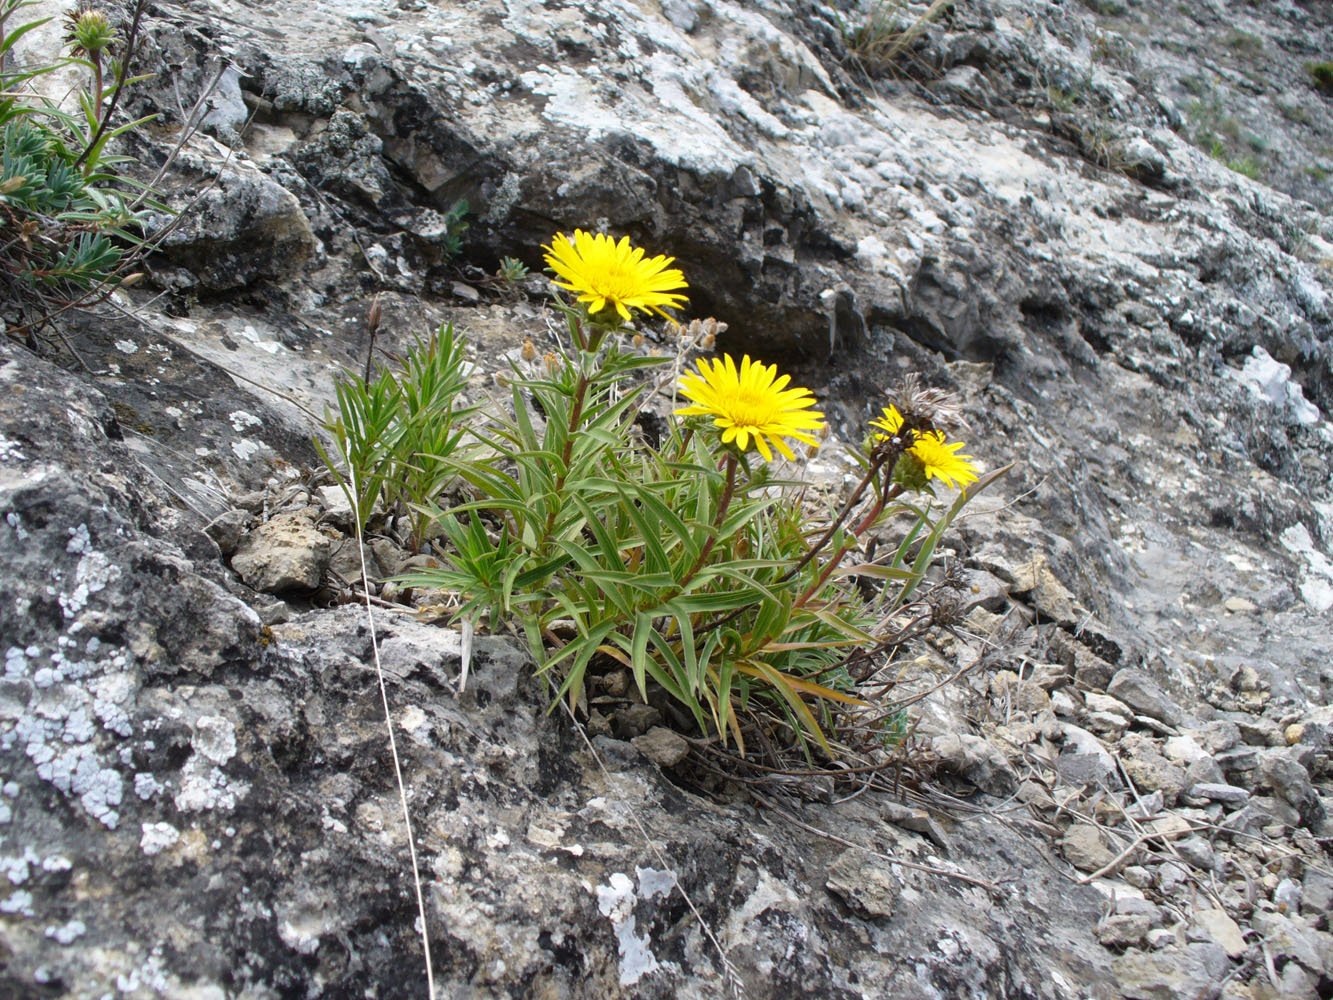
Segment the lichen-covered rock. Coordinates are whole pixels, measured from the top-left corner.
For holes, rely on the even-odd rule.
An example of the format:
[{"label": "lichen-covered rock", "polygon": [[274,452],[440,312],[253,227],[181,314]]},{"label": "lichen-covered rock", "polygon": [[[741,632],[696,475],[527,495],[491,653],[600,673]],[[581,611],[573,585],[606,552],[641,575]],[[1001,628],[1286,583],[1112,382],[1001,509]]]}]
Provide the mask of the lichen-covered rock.
[{"label": "lichen-covered rock", "polygon": [[[363,370],[367,297],[381,292],[380,353],[448,319],[475,337],[476,382],[485,383],[544,321],[535,303],[502,301],[487,278],[500,256],[539,260],[553,232],[578,226],[631,234],[651,251],[675,255],[690,280],[691,309],[731,324],[721,347],[791,367],[816,388],[835,438],[858,443],[884,392],[908,370],[958,391],[970,422],[967,449],[990,469],[1014,460],[990,513],[956,522],[949,559],[974,579],[993,630],[964,628],[935,652],[961,679],[914,707],[929,737],[959,734],[946,757],[992,793],[1016,788],[1041,825],[1000,821],[968,801],[905,818],[872,791],[848,800],[760,809],[672,784],[622,739],[642,739],[662,714],[646,705],[591,716],[598,759],[528,679],[526,662],[510,645],[478,639],[474,680],[456,692],[461,639],[382,611],[381,652],[425,878],[440,995],[723,996],[733,974],[752,996],[1206,996],[1226,976],[1239,994],[1315,995],[1329,975],[1317,827],[1332,804],[1321,706],[1333,699],[1329,468],[1333,462],[1333,247],[1322,150],[1333,142],[1333,114],[1303,66],[1327,37],[1332,7],[1298,4],[1033,4],[1026,0],[975,0],[938,19],[915,41],[908,65],[880,76],[854,67],[845,48],[848,7],[676,1],[313,5],[212,0],[158,6],[144,22],[156,74],[125,98],[172,128],[221,61],[228,65],[204,127],[166,178],[177,206],[203,196],[153,260],[133,314],[71,315],[67,372],[35,360],[7,340],[0,345],[0,869],[8,877],[0,992],[101,997],[108,987],[168,994],[421,995],[414,903],[363,609],[279,607],[239,585],[200,528],[242,505],[255,525],[283,518],[320,498],[309,441],[338,372]],[[1148,907],[1222,903],[1246,943],[1270,940],[1275,988],[1264,961],[1234,965],[1218,942],[1179,940]],[[1070,885],[1060,841],[1102,839],[1098,870],[1142,830],[1151,836],[1099,883],[1123,901],[1128,886],[1152,898],[1098,926],[1105,901],[1091,888]],[[448,259],[445,214],[463,197],[471,206],[461,257]],[[845,470],[823,448],[810,477],[834,485]],[[387,573],[404,554],[380,538],[369,546]],[[977,670],[1013,670],[995,699]],[[1051,702],[1072,721],[1054,722],[1039,691],[1077,694]],[[68,357],[39,325],[33,342],[49,356]]]},{"label": "lichen-covered rock", "polygon": [[1017,777],[1012,767],[999,749],[987,741],[975,735],[962,733],[937,736],[932,741],[930,750],[940,758],[941,767],[981,790],[1000,796],[1012,793],[1017,785]]},{"label": "lichen-covered rock", "polygon": [[[185,269],[190,275],[185,287],[209,293],[239,288],[261,279],[275,279],[292,274],[315,254],[316,239],[296,196],[250,165],[234,162],[218,170],[217,177],[204,182],[198,175],[182,193],[180,209],[188,208],[161,245],[161,259],[169,265]],[[191,161],[202,166],[206,161],[201,158]]]}]

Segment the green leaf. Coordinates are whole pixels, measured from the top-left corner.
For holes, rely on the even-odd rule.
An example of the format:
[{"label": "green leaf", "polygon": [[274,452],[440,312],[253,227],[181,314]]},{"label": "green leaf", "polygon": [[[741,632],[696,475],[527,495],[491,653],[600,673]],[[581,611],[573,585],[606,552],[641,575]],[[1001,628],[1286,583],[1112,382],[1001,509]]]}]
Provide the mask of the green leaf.
[{"label": "green leaf", "polygon": [[630,651],[633,676],[642,700],[647,701],[646,674],[648,667],[647,650],[650,636],[653,631],[652,617],[644,612],[638,612],[635,617],[632,635],[632,643]]}]

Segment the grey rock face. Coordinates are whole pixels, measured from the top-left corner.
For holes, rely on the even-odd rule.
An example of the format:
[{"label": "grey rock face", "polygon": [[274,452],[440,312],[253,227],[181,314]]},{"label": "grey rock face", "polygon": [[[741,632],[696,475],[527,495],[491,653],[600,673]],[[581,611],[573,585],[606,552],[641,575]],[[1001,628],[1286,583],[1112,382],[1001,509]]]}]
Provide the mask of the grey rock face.
[{"label": "grey rock face", "polygon": [[1115,971],[1124,996],[1133,1000],[1178,1000],[1182,998],[1203,998],[1229,967],[1227,954],[1220,945],[1209,943],[1195,943],[1182,948],[1169,948],[1153,953],[1131,952],[1116,960]]},{"label": "grey rock face", "polygon": [[[8,953],[0,984],[7,995],[101,996],[108,982],[147,983],[169,995],[264,992],[279,983],[303,993],[417,996],[423,991],[410,871],[363,608],[309,611],[264,631],[255,612],[227,591],[228,573],[211,541],[192,556],[158,534],[193,538],[189,517],[133,483],[134,454],[119,442],[115,415],[95,389],[15,348],[0,345],[0,423],[5,443],[0,467],[0,553],[9,587],[0,608],[5,674],[0,686],[0,856],[11,888],[4,902]],[[1017,912],[998,907],[985,890],[864,854],[837,847],[788,823],[718,806],[673,786],[634,752],[603,750],[604,772],[562,717],[552,716],[523,656],[504,641],[478,636],[467,693],[453,693],[462,645],[455,633],[380,609],[377,632],[417,835],[440,995],[707,996],[724,992],[721,959],[673,887],[687,890],[751,996],[793,996],[813,982],[822,996],[918,996],[920,991],[1001,990],[1016,980],[1037,996],[1057,966],[1066,982],[1100,981],[1108,968],[1092,937],[1098,906],[1091,890],[1070,893],[1047,867],[1041,844],[999,823],[963,821],[948,863],[989,881],[1041,871],[1060,891],[1047,901],[1025,895]],[[931,869],[938,847],[851,804],[803,811],[803,820]],[[147,942],[189,940],[181,953],[150,953]],[[1006,943],[1036,936],[1054,943],[1042,954]],[[659,854],[639,837],[631,812],[661,845]]]},{"label": "grey rock face", "polygon": [[826,886],[855,912],[869,919],[887,918],[892,915],[899,890],[896,878],[887,865],[858,851],[847,851],[838,857],[831,867]]}]

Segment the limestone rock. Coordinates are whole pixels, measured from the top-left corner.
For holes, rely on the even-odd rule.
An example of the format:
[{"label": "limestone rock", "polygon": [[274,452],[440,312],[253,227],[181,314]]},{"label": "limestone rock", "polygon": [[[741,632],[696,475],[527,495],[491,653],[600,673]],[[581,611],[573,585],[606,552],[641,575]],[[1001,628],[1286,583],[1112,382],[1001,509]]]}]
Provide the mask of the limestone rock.
[{"label": "limestone rock", "polygon": [[307,518],[294,514],[283,514],[255,528],[241,543],[231,561],[232,566],[245,582],[256,590],[277,594],[293,591],[310,591],[320,585],[329,566],[331,543]]},{"label": "limestone rock", "polygon": [[1206,909],[1195,913],[1193,919],[1196,926],[1211,940],[1222,947],[1231,958],[1236,959],[1244,955],[1248,948],[1240,928],[1234,920],[1223,911],[1215,909]]},{"label": "limestone rock", "polygon": [[1097,737],[1088,731],[1069,724],[1064,724],[1061,731],[1065,743],[1055,765],[1064,781],[1070,784],[1084,784],[1112,788],[1119,787],[1121,783],[1115,759]]},{"label": "limestone rock", "polygon": [[1097,931],[1099,941],[1108,948],[1121,949],[1141,945],[1151,927],[1148,916],[1137,914],[1112,914],[1099,923]]},{"label": "limestone rock", "polygon": [[825,886],[856,913],[870,919],[888,918],[892,915],[899,892],[898,880],[886,864],[863,851],[849,850],[840,854],[830,867]]},{"label": "limestone rock", "polygon": [[1114,861],[1116,854],[1109,848],[1105,837],[1096,827],[1088,824],[1076,823],[1067,831],[1060,841],[1061,848],[1067,860],[1075,867],[1086,872],[1094,872],[1102,869]]},{"label": "limestone rock", "polygon": [[1249,799],[1250,794],[1246,789],[1227,784],[1209,783],[1196,783],[1189,788],[1189,795],[1234,806],[1242,805]]},{"label": "limestone rock", "polygon": [[1307,915],[1325,914],[1333,910],[1333,876],[1314,867],[1306,871],[1302,880],[1301,911]]},{"label": "limestone rock", "polygon": [[[1233,965],[1220,947],[1156,927],[1116,961],[1096,939],[1105,900],[1070,881],[1055,844],[1019,818],[960,809],[947,822],[950,865],[1003,891],[883,862],[902,890],[889,915],[868,917],[825,886],[838,846],[762,808],[672,783],[627,743],[661,716],[591,712],[605,773],[512,644],[479,635],[468,692],[455,692],[456,635],[378,605],[388,694],[418,839],[440,996],[693,997],[727,992],[715,938],[750,997],[1196,997],[1216,991],[1314,996],[1328,977],[1317,880],[1304,868],[1301,920],[1272,921],[1279,866],[1318,863],[1328,770],[1304,756],[1265,768],[1266,752],[1294,745],[1324,755],[1333,686],[1325,481],[1332,459],[1333,246],[1319,149],[1333,144],[1333,120],[1304,67],[1333,17],[1327,4],[1223,4],[960,3],[915,39],[908,63],[864,73],[846,50],[851,5],[706,0],[333,4],[186,0],[148,8],[145,80],[119,110],[163,117],[118,145],[147,177],[162,163],[217,66],[226,65],[204,132],[164,176],[167,199],[187,210],[139,286],[51,330],[9,310],[0,349],[1,736],[5,994],[99,996],[114,986],[169,995],[419,995],[417,919],[363,608],[281,608],[242,589],[200,529],[232,503],[259,518],[313,486],[312,418],[332,404],[334,375],[365,363],[367,297],[381,294],[380,357],[446,320],[470,332],[481,383],[529,336],[547,336],[540,278],[509,298],[484,279],[504,255],[537,269],[554,230],[602,229],[679,260],[696,310],[732,324],[722,349],[778,363],[818,394],[831,437],[802,475],[833,504],[854,466],[838,457],[906,372],[960,392],[969,451],[984,468],[1015,467],[953,524],[942,545],[1003,632],[903,652],[1024,667],[1044,691],[1063,673],[1093,695],[1127,667],[1172,690],[1168,704],[1097,713],[1063,729],[1042,710],[1013,726],[1027,800],[1048,824],[1088,807],[1108,821],[1138,806],[1120,792],[1117,761],[1091,731],[1173,736],[1172,706],[1205,722],[1189,730],[1221,774],[1192,759],[1185,780],[1251,790],[1243,807],[1153,805],[1138,817],[1161,835],[1138,859],[1173,906],[1192,907],[1197,873],[1157,855],[1204,820],[1222,904],[1272,940],[1277,987],[1261,961]],[[774,799],[808,825],[888,853],[931,849],[886,825],[876,789],[835,805],[796,795]],[[986,743],[996,739],[964,676],[913,709],[975,722]],[[1210,108],[1246,126],[1226,163],[1191,146]],[[466,197],[469,227],[455,256],[444,212]],[[1254,855],[1240,834],[1283,841],[1283,858]],[[371,544],[388,573],[403,559],[383,538]],[[648,345],[663,346],[651,319],[638,321]],[[1225,611],[1238,593],[1258,610]]]},{"label": "limestone rock", "polygon": [[251,516],[246,511],[234,509],[221,513],[203,528],[210,538],[218,545],[221,555],[231,557],[237,550],[252,520]]},{"label": "limestone rock", "polygon": [[932,739],[931,749],[939,758],[944,768],[980,789],[995,795],[1006,795],[1012,793],[1017,786],[1017,777],[1013,768],[997,748],[982,738],[968,734],[949,734]]},{"label": "limestone rock", "polygon": [[1131,707],[1134,711],[1176,727],[1183,721],[1184,715],[1179,705],[1174,702],[1148,674],[1135,668],[1125,668],[1118,672],[1112,679],[1107,689],[1108,693]]},{"label": "limestone rock", "polygon": [[249,165],[232,161],[205,190],[200,192],[161,248],[167,260],[188,270],[201,289],[213,292],[241,287],[260,278],[270,279],[289,275],[315,253],[316,240],[298,199],[289,191]]},{"label": "limestone rock", "polygon": [[661,726],[654,726],[641,736],[634,737],[631,741],[634,747],[660,767],[668,768],[676,765],[688,756],[690,748],[688,742],[674,731]]},{"label": "limestone rock", "polygon": [[1229,966],[1226,952],[1219,945],[1208,943],[1195,943],[1182,948],[1169,947],[1153,953],[1130,951],[1115,960],[1115,974],[1124,996],[1130,1000],[1180,1000],[1184,998],[1203,998],[1216,980],[1225,974]]}]

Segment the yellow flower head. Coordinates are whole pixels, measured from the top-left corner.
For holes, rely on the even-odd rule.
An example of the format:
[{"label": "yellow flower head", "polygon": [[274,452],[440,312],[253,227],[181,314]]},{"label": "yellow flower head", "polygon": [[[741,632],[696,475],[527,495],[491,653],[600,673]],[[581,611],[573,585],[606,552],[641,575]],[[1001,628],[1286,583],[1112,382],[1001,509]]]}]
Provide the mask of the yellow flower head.
[{"label": "yellow flower head", "polygon": [[787,388],[791,376],[777,376],[776,366],[754,361],[744,355],[739,370],[729,354],[719,359],[698,359],[698,372],[686,372],[678,385],[682,395],[695,404],[673,411],[680,416],[702,415],[713,417],[724,444],[735,443],[741,451],[749,450],[751,439],[765,460],[773,460],[769,444],[790,461],[795,455],[784,439],[789,438],[814,446],[819,442],[807,432],[824,428],[823,413],[809,409],[816,403],[813,394],[806,388]]},{"label": "yellow flower head", "polygon": [[666,318],[663,308],[678,308],[687,298],[676,290],[688,287],[681,270],[669,267],[675,259],[661,255],[647,260],[643,248],[632,247],[627,236],[617,243],[609,235],[588,233],[576,229],[572,241],[561,232],[554,237],[544,259],[560,280],[553,282],[559,287],[575,293],[577,300],[586,304],[590,315],[594,316],[606,309],[614,309],[623,321],[631,320],[630,309],[654,312]]},{"label": "yellow flower head", "polygon": [[[957,454],[964,445],[960,442],[948,443],[944,435],[937,431],[916,433],[914,442],[908,450],[922,464],[927,479],[938,478],[951,487],[960,487],[978,479],[977,466],[970,455]],[[898,433],[903,423],[903,418],[895,406],[891,405],[882,411],[883,416],[871,421],[871,426],[885,432],[874,434],[874,440],[878,442],[887,441]]]}]

